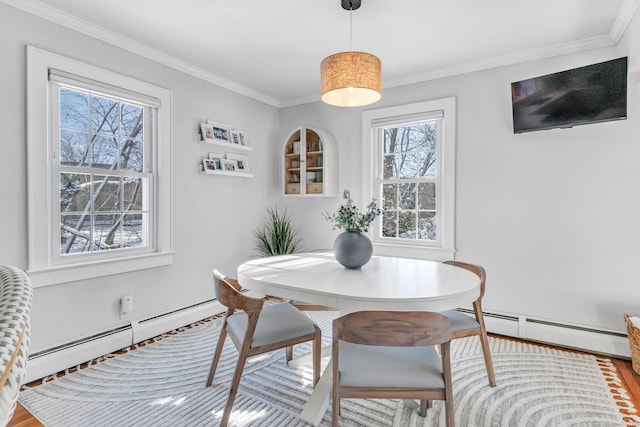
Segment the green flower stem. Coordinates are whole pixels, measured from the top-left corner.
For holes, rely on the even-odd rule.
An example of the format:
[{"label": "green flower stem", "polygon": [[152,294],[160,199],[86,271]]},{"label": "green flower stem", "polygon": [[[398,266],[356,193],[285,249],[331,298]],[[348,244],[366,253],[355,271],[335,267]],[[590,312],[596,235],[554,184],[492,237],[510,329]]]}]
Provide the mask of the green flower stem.
[{"label": "green flower stem", "polygon": [[330,214],[325,211],[321,214],[328,220],[334,223],[334,229],[336,228],[348,231],[352,231],[367,232],[373,222],[383,211],[377,206],[375,197],[367,206],[366,213],[360,213],[355,206],[348,190],[344,190],[343,197],[347,202],[341,205],[336,213]]}]

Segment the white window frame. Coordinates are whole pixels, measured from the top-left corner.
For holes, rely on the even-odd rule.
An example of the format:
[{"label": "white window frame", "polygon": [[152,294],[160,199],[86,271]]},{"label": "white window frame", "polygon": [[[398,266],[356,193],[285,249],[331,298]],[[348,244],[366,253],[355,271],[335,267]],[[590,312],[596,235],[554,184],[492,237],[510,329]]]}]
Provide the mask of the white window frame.
[{"label": "white window frame", "polygon": [[401,123],[412,117],[419,119],[442,115],[441,124],[439,131],[438,161],[437,170],[439,185],[437,197],[438,239],[434,241],[430,240],[398,240],[380,237],[380,217],[376,222],[370,233],[374,244],[374,252],[379,255],[398,256],[415,258],[439,260],[452,259],[455,252],[455,152],[456,140],[455,136],[456,120],[455,97],[446,98],[378,109],[363,111],[362,134],[363,206],[369,203],[373,197],[380,202],[379,175],[382,169],[379,165],[381,155],[378,151],[381,147],[377,142],[376,129],[382,121],[392,123],[397,119]]},{"label": "white window frame", "polygon": [[[28,180],[28,268],[34,287],[50,285],[168,265],[173,262],[172,234],[171,189],[171,128],[172,92],[166,89],[27,45],[27,144]],[[150,232],[151,247],[145,251],[120,251],[115,255],[81,256],[63,263],[57,262],[60,241],[53,238],[60,230],[55,230],[53,204],[57,198],[52,189],[58,188],[53,181],[51,152],[55,143],[50,120],[50,95],[49,73],[50,69],[135,93],[157,101],[157,144],[153,149],[154,172],[152,220],[153,228]]]}]

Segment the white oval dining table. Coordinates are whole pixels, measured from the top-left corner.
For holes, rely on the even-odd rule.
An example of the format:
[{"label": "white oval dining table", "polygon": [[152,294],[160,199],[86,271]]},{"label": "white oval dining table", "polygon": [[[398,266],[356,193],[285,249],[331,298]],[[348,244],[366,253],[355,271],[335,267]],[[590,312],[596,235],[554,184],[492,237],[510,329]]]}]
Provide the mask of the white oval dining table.
[{"label": "white oval dining table", "polygon": [[[470,305],[480,294],[480,278],[468,270],[435,261],[383,256],[373,256],[368,263],[358,270],[345,269],[335,259],[332,253],[301,253],[255,259],[241,264],[237,270],[237,279],[242,286],[254,292],[336,308],[342,314],[363,310],[409,310],[442,311]],[[331,383],[331,367],[329,363],[300,416],[303,421],[316,426],[320,423],[328,406]]]}]

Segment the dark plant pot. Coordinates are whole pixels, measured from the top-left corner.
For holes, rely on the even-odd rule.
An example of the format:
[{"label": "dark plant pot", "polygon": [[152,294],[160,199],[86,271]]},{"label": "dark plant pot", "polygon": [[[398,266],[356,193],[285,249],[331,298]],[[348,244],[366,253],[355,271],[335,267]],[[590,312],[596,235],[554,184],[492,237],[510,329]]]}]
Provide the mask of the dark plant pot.
[{"label": "dark plant pot", "polygon": [[349,269],[359,269],[368,262],[371,258],[373,250],[372,242],[366,234],[356,231],[346,231],[338,235],[335,240],[333,248],[335,257],[340,264]]}]

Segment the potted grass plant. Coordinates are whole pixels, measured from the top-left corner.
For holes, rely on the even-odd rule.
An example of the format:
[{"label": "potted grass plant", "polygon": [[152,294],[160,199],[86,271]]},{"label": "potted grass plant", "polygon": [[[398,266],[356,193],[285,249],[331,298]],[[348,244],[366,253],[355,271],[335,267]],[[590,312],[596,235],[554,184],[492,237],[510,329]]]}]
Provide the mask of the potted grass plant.
[{"label": "potted grass plant", "polygon": [[267,208],[267,218],[263,227],[253,232],[256,239],[256,248],[260,255],[265,257],[270,256],[290,254],[298,252],[301,248],[301,239],[298,234],[298,230],[292,224],[291,217],[286,209],[282,212],[275,208]]}]

